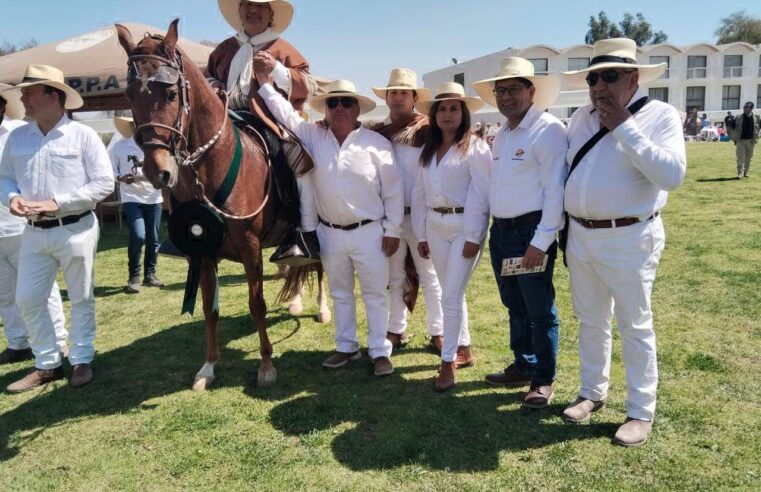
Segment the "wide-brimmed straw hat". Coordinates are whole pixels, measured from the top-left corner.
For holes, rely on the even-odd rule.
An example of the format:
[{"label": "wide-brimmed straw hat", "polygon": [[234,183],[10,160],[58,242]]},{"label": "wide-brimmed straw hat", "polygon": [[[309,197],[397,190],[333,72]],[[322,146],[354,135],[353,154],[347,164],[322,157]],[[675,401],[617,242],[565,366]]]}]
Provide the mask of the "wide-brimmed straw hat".
[{"label": "wide-brimmed straw hat", "polygon": [[663,74],[667,67],[667,63],[648,65],[641,65],[636,62],[637,48],[634,40],[626,38],[613,38],[597,41],[593,46],[593,56],[588,67],[582,70],[562,72],[570,89],[578,89],[588,87],[586,83],[586,75],[591,71],[615,68],[637,69],[639,73],[639,83],[643,84],[655,80]]},{"label": "wide-brimmed straw hat", "polygon": [[461,84],[453,82],[444,82],[438,86],[432,99],[417,102],[415,107],[421,113],[427,115],[434,104],[439,101],[456,100],[461,100],[466,106],[471,113],[472,113],[483,107],[484,101],[476,97],[466,96],[464,88]]},{"label": "wide-brimmed straw hat", "polygon": [[294,11],[293,7],[287,0],[218,0],[218,5],[223,16],[230,26],[237,31],[243,31],[243,26],[239,12],[241,1],[245,1],[251,3],[269,3],[274,12],[271,27],[272,31],[279,34],[286,30],[292,19]]},{"label": "wide-brimmed straw hat", "polygon": [[430,89],[418,86],[416,73],[413,70],[405,68],[396,68],[391,71],[387,86],[383,87],[373,87],[372,89],[376,96],[377,96],[385,101],[388,90],[412,90],[416,91],[418,97],[418,101],[431,99],[431,93]]},{"label": "wide-brimmed straw hat", "polygon": [[535,89],[533,104],[542,111],[550,107],[558,98],[560,91],[560,80],[554,76],[535,76],[535,67],[529,60],[518,57],[503,58],[499,73],[493,77],[473,83],[472,87],[487,104],[497,107],[497,102],[493,90],[497,81],[515,78],[526,79],[534,85]]},{"label": "wide-brimmed straw hat", "polygon": [[25,114],[25,110],[21,100],[21,94],[19,90],[14,91],[14,86],[6,84],[0,83],[0,97],[6,100],[5,116],[11,119],[15,119],[19,120],[24,118]]},{"label": "wide-brimmed straw hat", "polygon": [[77,91],[65,83],[63,72],[57,68],[47,65],[32,64],[28,65],[22,82],[10,89],[3,90],[3,97],[9,92],[26,87],[37,85],[47,85],[63,91],[66,95],[65,109],[70,110],[80,108],[84,103],[83,99]]},{"label": "wide-brimmed straw hat", "polygon": [[351,82],[347,80],[335,80],[324,86],[324,93],[314,96],[310,99],[309,104],[315,111],[325,113],[325,101],[330,98],[341,97],[351,97],[358,101],[360,109],[360,115],[371,111],[376,107],[376,103],[369,97],[357,93],[355,85]]},{"label": "wide-brimmed straw hat", "polygon": [[114,123],[116,128],[119,133],[124,139],[128,139],[134,136],[135,132],[134,119],[131,117],[114,117]]}]

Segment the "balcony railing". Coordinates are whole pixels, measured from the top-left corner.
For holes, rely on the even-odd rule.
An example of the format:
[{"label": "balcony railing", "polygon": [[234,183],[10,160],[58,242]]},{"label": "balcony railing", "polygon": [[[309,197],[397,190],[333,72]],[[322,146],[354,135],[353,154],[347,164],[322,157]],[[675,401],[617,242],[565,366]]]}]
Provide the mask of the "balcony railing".
[{"label": "balcony railing", "polygon": [[747,76],[749,76],[751,72],[750,67],[742,67],[737,66],[733,67],[724,67],[723,72],[723,78],[741,78]]},{"label": "balcony railing", "polygon": [[703,79],[707,77],[707,67],[697,67],[693,68],[687,68],[687,79]]}]

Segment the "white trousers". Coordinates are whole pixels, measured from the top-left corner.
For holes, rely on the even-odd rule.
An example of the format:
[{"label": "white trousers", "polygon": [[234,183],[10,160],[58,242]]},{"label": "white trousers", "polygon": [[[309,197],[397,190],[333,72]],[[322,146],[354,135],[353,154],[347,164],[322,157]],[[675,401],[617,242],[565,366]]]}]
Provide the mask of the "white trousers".
[{"label": "white trousers", "polygon": [[328,276],[329,291],[334,303],[336,348],[338,352],[350,353],[358,350],[356,299],[354,293],[354,273],[356,270],[362,297],[365,307],[368,326],[368,353],[372,359],[391,356],[392,344],[385,338],[388,324],[388,259],[382,251],[383,228],[377,221],[347,232],[320,224],[317,229],[321,259]]},{"label": "white trousers", "polygon": [[408,246],[419,278],[423,292],[426,308],[428,332],[430,336],[443,336],[443,316],[441,304],[441,288],[432,261],[421,257],[417,249],[418,241],[412,230],[410,215],[406,214],[403,221],[399,249],[389,260],[389,289],[390,299],[388,332],[399,334],[406,332],[408,311],[403,299],[403,289],[406,279],[405,262]]},{"label": "white trousers", "polygon": [[94,259],[99,233],[96,217],[92,213],[73,224],[44,229],[27,226],[23,235],[19,260],[16,301],[21,316],[28,330],[30,344],[35,356],[35,366],[39,369],[53,369],[61,365],[60,350],[56,342],[56,332],[54,322],[47,308],[47,299],[55,282],[58,269],[62,270],[71,303],[71,314],[69,362],[73,365],[91,362],[94,356],[94,340],[96,332],[94,285]]},{"label": "white trousers", "polygon": [[579,344],[581,387],[580,396],[594,400],[606,399],[608,390],[612,344],[612,317],[615,312],[618,328],[622,341],[623,356],[626,373],[627,395],[626,403],[628,416],[635,419],[652,420],[655,411],[658,377],[655,336],[651,303],[651,294],[659,260],[665,244],[665,234],[662,221],[660,217],[653,220],[613,229],[586,229],[571,219],[567,252],[574,313],[580,321]]},{"label": "white trousers", "polygon": [[454,361],[458,346],[467,346],[471,345],[468,323],[468,316],[465,292],[469,280],[478,263],[483,251],[484,244],[482,241],[480,251],[474,258],[466,259],[461,255],[465,241],[462,214],[442,214],[429,210],[426,221],[426,235],[432,261],[442,289],[443,326],[444,342],[442,352],[442,360],[446,362]]},{"label": "white trousers", "polygon": [[[30,348],[27,330],[22,320],[15,302],[19,251],[21,246],[21,234],[8,237],[0,237],[0,317],[3,323],[5,336],[7,340],[8,348],[19,350]],[[47,299],[47,308],[54,325],[58,347],[62,350],[65,345],[67,334],[65,327],[65,320],[60,293],[57,283],[54,283],[51,292]]]}]

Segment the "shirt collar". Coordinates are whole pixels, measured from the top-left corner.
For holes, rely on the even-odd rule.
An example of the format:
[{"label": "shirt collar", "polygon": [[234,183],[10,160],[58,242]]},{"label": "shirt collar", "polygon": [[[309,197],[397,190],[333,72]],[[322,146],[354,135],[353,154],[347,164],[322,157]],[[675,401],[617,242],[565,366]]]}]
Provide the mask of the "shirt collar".
[{"label": "shirt collar", "polygon": [[[48,135],[54,131],[67,124],[70,120],[65,113],[61,118],[51,130]],[[38,134],[42,135],[42,132],[37,122],[34,120],[32,127]]]}]

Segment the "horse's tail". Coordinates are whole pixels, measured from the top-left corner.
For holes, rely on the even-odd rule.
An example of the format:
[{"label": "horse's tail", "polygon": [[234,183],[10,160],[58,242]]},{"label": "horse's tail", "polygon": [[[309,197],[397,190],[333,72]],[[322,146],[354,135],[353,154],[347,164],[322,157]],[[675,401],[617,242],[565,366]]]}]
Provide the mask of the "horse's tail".
[{"label": "horse's tail", "polygon": [[289,267],[285,275],[285,281],[277,297],[275,302],[279,304],[289,302],[301,291],[303,285],[307,284],[311,287],[311,273],[322,269],[322,263],[316,263],[297,267],[293,266]]}]

